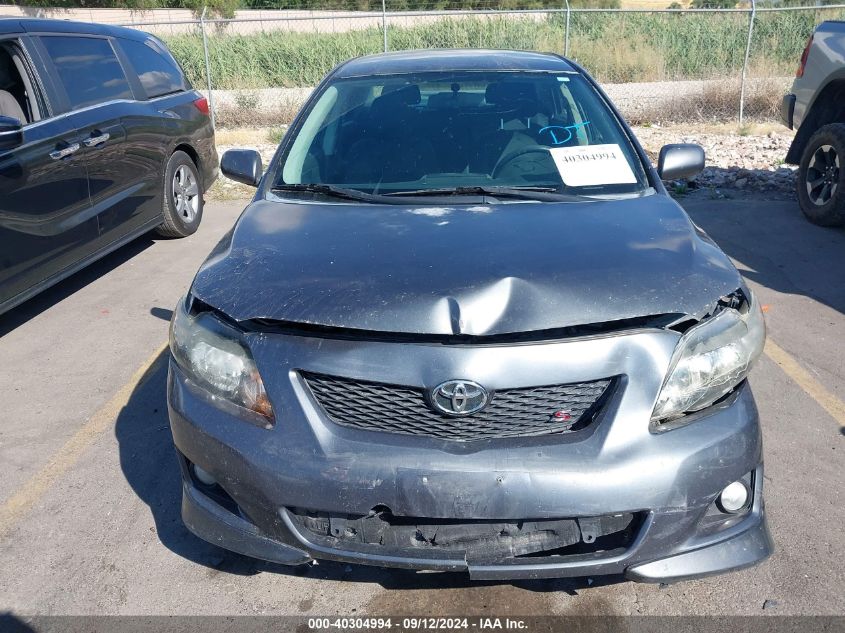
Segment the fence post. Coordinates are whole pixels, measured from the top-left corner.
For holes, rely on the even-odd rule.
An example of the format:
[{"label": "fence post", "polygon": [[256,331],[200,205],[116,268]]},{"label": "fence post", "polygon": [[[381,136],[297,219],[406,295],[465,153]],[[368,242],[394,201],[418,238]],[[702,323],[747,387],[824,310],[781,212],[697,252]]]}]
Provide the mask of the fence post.
[{"label": "fence post", "polygon": [[205,68],[206,72],[209,105],[212,127],[216,129],[214,101],[212,89],[212,82],[206,29],[205,18],[207,11],[207,7],[204,6],[200,19],[201,30],[203,43]]},{"label": "fence post", "polygon": [[570,5],[569,0],[565,0],[566,4],[565,31],[564,53],[564,57],[569,57],[570,28]]},{"label": "fence post", "polygon": [[749,61],[752,42],[754,24],[756,15],[756,0],[751,0],[751,9],[749,23],[748,37],[741,78],[741,85],[739,109],[739,124],[743,125],[746,81],[747,70]]},{"label": "fence post", "polygon": [[382,0],[382,15],[383,37],[383,48],[384,52],[388,52],[388,38],[387,31],[386,8],[386,0]]}]

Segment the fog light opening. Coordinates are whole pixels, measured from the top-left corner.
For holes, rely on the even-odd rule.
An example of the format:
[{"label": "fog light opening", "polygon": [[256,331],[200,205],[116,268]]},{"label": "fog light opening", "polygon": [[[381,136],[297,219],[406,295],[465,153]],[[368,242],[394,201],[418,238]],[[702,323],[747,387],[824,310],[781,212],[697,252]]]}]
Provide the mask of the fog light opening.
[{"label": "fog light opening", "polygon": [[748,487],[741,481],[735,481],[724,488],[718,498],[718,506],[724,512],[732,514],[738,513],[747,507],[750,499],[750,495]]},{"label": "fog light opening", "polygon": [[212,475],[194,463],[193,468],[194,475],[199,482],[205,485],[209,486],[213,486],[217,485],[217,482]]}]

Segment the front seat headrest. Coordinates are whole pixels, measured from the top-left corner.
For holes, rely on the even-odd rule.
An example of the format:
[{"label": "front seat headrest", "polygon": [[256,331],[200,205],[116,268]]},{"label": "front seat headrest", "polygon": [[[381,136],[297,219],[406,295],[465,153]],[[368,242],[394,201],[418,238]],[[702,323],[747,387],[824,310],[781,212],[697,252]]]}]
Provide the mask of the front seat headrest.
[{"label": "front seat headrest", "polygon": [[506,80],[489,84],[485,91],[485,102],[497,105],[510,105],[527,101],[538,102],[538,94],[534,84],[523,81],[510,81]]},{"label": "front seat headrest", "polygon": [[392,105],[415,105],[420,103],[421,99],[421,93],[418,85],[407,85],[397,89],[386,92],[377,98],[374,102],[388,103]]}]

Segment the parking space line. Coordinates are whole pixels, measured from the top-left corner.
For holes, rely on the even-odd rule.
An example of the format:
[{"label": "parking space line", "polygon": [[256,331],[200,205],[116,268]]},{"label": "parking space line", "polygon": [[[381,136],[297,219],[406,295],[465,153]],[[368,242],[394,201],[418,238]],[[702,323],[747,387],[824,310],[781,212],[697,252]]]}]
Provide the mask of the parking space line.
[{"label": "parking space line", "polygon": [[88,447],[105,431],[112,428],[122,408],[128,403],[133,391],[149,377],[164,358],[163,353],[167,346],[165,342],[140,366],[132,376],[105,405],[92,415],[88,420],[50,459],[48,463],[0,506],[0,538],[4,537],[11,527],[34,506],[55,481],[70,469],[77,461]]},{"label": "parking space line", "polygon": [[798,361],[769,338],[767,339],[764,350],[766,355],[778,365],[790,378],[819,404],[841,427],[845,428],[845,404],[827,389],[802,366]]}]

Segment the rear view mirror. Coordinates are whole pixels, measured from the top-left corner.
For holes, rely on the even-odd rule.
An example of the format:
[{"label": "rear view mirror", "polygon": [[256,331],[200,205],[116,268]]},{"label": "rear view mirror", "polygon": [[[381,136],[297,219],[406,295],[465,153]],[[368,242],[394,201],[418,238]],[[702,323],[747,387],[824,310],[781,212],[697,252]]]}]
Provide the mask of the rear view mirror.
[{"label": "rear view mirror", "polygon": [[261,179],[263,172],[262,160],[258,151],[243,149],[233,149],[225,152],[221,160],[221,172],[227,177],[241,183],[252,186],[257,186]]},{"label": "rear view mirror", "polygon": [[693,177],[705,168],[705,152],[701,146],[694,144],[670,144],[664,146],[660,149],[657,171],[662,180],[674,180]]},{"label": "rear view mirror", "polygon": [[0,116],[0,151],[8,150],[20,146],[23,142],[22,124],[20,120],[10,117]]}]

